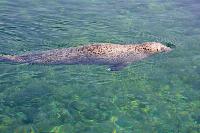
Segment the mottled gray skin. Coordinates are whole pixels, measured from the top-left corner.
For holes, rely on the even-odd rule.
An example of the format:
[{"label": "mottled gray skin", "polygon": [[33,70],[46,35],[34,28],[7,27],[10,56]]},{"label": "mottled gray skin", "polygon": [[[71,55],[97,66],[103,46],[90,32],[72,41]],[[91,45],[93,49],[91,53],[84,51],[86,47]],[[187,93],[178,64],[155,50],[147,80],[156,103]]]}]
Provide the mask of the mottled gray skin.
[{"label": "mottled gray skin", "polygon": [[50,50],[36,53],[32,53],[21,55],[1,55],[0,58],[0,62],[4,61],[5,62],[21,63],[38,64],[65,64],[69,65],[74,64],[91,64],[104,65],[108,65],[112,71],[119,70],[129,64],[142,59],[161,52],[167,52],[172,50],[168,47],[160,43],[154,42],[145,42],[147,43],[139,44],[131,44],[125,45],[106,43],[96,43],[89,45],[67,48]]}]

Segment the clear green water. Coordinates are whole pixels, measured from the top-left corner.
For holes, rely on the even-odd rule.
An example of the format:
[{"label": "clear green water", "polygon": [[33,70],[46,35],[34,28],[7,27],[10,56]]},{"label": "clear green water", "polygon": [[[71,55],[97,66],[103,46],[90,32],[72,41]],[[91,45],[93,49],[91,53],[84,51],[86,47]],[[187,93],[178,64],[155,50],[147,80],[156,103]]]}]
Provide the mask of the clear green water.
[{"label": "clear green water", "polygon": [[94,42],[129,43],[139,43],[147,41],[166,41],[171,42],[176,45],[176,49],[170,53],[157,55],[153,57],[131,65],[119,72],[111,72],[107,71],[105,66],[87,65],[77,65],[69,66],[65,65],[53,66],[29,65],[13,65],[4,63],[0,63],[0,133],[35,133],[40,132],[71,133],[200,133],[200,2],[196,0],[94,0],[36,0],[32,1],[20,0],[0,0],[0,53],[13,54],[21,54],[27,52],[39,51],[58,48],[77,46]]}]

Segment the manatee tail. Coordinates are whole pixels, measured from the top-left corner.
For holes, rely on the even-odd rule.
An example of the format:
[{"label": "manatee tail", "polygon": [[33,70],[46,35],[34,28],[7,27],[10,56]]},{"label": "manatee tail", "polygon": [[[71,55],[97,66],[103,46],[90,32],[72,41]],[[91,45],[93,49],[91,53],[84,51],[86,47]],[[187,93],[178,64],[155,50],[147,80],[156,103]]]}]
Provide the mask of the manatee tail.
[{"label": "manatee tail", "polygon": [[16,58],[16,56],[10,55],[4,55],[0,54],[0,62],[19,62]]}]

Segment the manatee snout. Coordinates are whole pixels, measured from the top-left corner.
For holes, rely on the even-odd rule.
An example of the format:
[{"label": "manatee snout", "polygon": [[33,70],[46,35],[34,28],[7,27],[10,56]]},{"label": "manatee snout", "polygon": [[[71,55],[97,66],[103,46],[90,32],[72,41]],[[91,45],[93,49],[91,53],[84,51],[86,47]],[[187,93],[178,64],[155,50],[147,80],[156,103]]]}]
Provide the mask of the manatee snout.
[{"label": "manatee snout", "polygon": [[165,48],[163,48],[163,52],[169,52],[176,48],[176,45],[170,42],[160,42],[165,45]]},{"label": "manatee snout", "polygon": [[169,52],[173,50],[173,49],[167,46],[163,46],[162,48],[161,46],[161,51],[164,52]]}]

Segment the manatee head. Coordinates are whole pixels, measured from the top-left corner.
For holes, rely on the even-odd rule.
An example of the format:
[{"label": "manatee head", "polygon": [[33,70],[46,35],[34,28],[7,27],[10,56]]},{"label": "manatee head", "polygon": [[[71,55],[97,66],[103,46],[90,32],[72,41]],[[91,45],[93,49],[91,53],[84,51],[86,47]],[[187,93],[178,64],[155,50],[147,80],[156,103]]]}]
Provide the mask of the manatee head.
[{"label": "manatee head", "polygon": [[154,54],[164,52],[169,52],[173,49],[161,43],[155,42],[145,42],[147,43],[143,43],[142,48],[145,53]]}]

